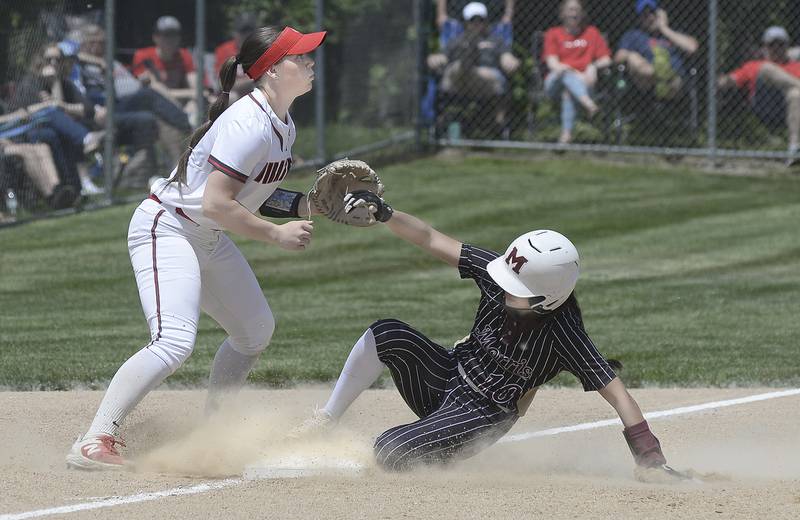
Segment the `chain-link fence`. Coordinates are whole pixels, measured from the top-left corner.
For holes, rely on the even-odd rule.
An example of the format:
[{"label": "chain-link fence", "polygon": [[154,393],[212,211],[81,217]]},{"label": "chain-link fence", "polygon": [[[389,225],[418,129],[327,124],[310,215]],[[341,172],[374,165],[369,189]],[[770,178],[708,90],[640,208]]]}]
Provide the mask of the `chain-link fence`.
[{"label": "chain-link fence", "polygon": [[[308,32],[322,26],[330,32],[326,45],[317,52],[315,91],[299,99],[291,109],[300,134],[294,148],[296,167],[312,167],[338,156],[358,155],[398,143],[425,140],[444,145],[695,155],[713,159],[742,156],[794,163],[800,124],[800,49],[794,45],[800,22],[795,3],[782,0],[756,2],[705,0],[615,0],[610,2],[490,0],[480,3],[463,0],[338,0],[195,0],[87,1],[69,0],[9,1],[0,12],[0,202],[0,220],[9,221],[56,210],[141,197],[152,177],[168,175],[186,146],[188,134],[204,119],[205,109],[221,90],[216,76],[222,60],[237,51],[240,40],[256,25],[291,25]],[[233,96],[244,95],[253,86],[241,72]]]},{"label": "chain-link fence", "polygon": [[595,2],[574,0],[530,2],[503,0],[483,3],[436,0],[435,31],[427,61],[428,85],[422,111],[436,141],[443,144],[545,149],[566,149],[696,155],[712,157],[763,157],[795,162],[800,115],[800,57],[794,36],[800,33],[800,20],[795,3],[783,0],[745,1],[634,0]]},{"label": "chain-link fence", "polygon": [[[205,120],[205,110],[221,91],[218,75],[222,61],[237,53],[241,41],[259,25],[292,26],[302,31],[329,30],[328,42],[315,53],[315,90],[293,104],[292,113],[299,135],[293,150],[295,170],[318,165],[336,157],[363,154],[397,143],[413,142],[419,95],[418,30],[421,3],[408,4],[387,0],[344,0],[336,3],[319,0],[194,0],[161,0],[80,2],[76,0],[11,1],[0,17],[0,223],[15,222],[32,216],[141,198],[154,178],[169,175],[186,147],[191,131]],[[234,100],[247,94],[254,84],[240,71],[231,95]]]}]

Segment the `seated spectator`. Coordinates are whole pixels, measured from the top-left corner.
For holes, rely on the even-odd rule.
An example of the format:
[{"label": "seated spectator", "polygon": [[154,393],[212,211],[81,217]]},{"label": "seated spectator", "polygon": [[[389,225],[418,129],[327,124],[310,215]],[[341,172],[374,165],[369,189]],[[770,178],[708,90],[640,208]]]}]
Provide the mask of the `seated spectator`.
[{"label": "seated spectator", "polygon": [[[457,94],[480,99],[501,96],[507,91],[507,75],[512,73],[519,67],[520,61],[512,55],[509,46],[501,39],[489,33],[487,19],[488,14],[486,6],[479,2],[472,2],[463,8],[463,17],[466,23],[465,31],[448,44],[442,53],[428,55],[428,64],[431,69],[443,72],[441,87],[443,92]],[[497,123],[501,124],[505,117],[504,111],[498,106],[495,118]]]},{"label": "seated spectator", "polygon": [[561,5],[560,16],[563,25],[551,28],[545,33],[542,59],[546,62],[549,72],[545,80],[545,89],[549,97],[561,100],[561,113],[562,129],[559,142],[565,144],[572,141],[572,133],[576,117],[576,100],[591,117],[598,111],[598,107],[590,96],[590,92],[597,82],[598,69],[608,67],[611,63],[610,52],[604,38],[596,27],[585,23],[585,15],[580,0],[564,0]]},{"label": "seated spectator", "polygon": [[191,102],[195,95],[195,86],[197,81],[197,75],[191,54],[187,49],[180,47],[182,32],[182,28],[178,19],[172,16],[161,16],[156,23],[152,38],[156,46],[139,49],[135,52],[132,65],[135,76],[161,94],[171,100],[180,103]]},{"label": "seated spectator", "polygon": [[768,126],[773,127],[782,124],[786,124],[789,136],[788,148],[789,156],[787,166],[795,165],[798,161],[798,150],[800,143],[800,61],[791,60],[787,53],[790,41],[788,33],[783,27],[775,26],[766,29],[762,39],[765,49],[763,54],[764,58],[746,62],[739,68],[719,78],[718,85],[720,89],[736,87],[746,88],[751,106],[757,117]]},{"label": "seated spectator", "polygon": [[[468,3],[471,3],[470,0],[437,0],[436,24],[440,32],[452,31],[456,26],[460,26],[460,22],[448,15],[448,7],[456,12],[461,12]],[[504,0],[504,5],[503,14],[496,24],[504,34],[506,30],[510,34],[514,11],[514,0]],[[489,7],[493,7],[499,10],[499,5],[502,0],[487,0]],[[490,10],[487,7],[487,19]]]},{"label": "seated spectator", "polygon": [[[56,80],[53,84],[51,94],[53,98],[63,102],[68,113],[85,126],[99,128],[105,126],[106,110],[104,106],[95,103],[89,98],[85,87],[74,80],[72,73],[78,62],[78,46],[75,42],[63,41],[54,49],[58,56]],[[115,111],[115,127],[117,143],[130,146],[133,151],[143,151],[140,155],[149,164],[141,169],[148,173],[158,166],[154,152],[154,144],[158,139],[159,135],[157,118],[152,112],[145,110],[129,110],[127,111]]]},{"label": "seated spectator", "polygon": [[[116,104],[115,109],[118,114],[124,114],[142,111],[149,112],[158,118],[160,141],[168,156],[164,168],[171,169],[185,149],[185,139],[190,134],[192,129],[187,115],[180,106],[166,98],[151,88],[143,85],[120,63],[115,61],[113,65],[114,89]],[[86,95],[96,104],[106,106],[105,71],[105,31],[97,25],[90,25],[81,30],[81,48],[78,77],[86,91]]]},{"label": "seated spectator", "polygon": [[698,41],[693,37],[676,31],[669,26],[667,13],[658,7],[657,0],[637,0],[636,7],[640,27],[628,31],[622,36],[614,61],[626,65],[636,86],[643,91],[653,90],[658,99],[671,99],[681,90],[687,70],[684,61],[685,56],[693,54],[698,50]]},{"label": "seated spectator", "polygon": [[84,156],[99,149],[103,135],[103,131],[91,132],[90,125],[82,124],[74,119],[84,117],[87,107],[79,103],[70,103],[59,97],[53,95],[61,67],[69,66],[60,64],[60,51],[56,48],[50,48],[42,55],[32,60],[30,69],[17,84],[10,102],[10,108],[13,112],[4,116],[5,123],[14,127],[18,131],[4,134],[15,142],[45,143],[49,146],[58,170],[58,176],[62,185],[71,187],[80,194],[83,186],[89,194],[99,191],[96,187],[85,182],[77,168]]},{"label": "seated spectator", "polygon": [[[253,33],[258,26],[258,20],[256,16],[251,13],[244,12],[238,15],[235,19],[233,25],[233,38],[217,46],[215,50],[215,75],[218,77],[223,63],[230,57],[238,55],[241,44],[249,35]],[[246,75],[241,67],[237,67],[237,78],[230,92],[230,101],[231,103],[251,92],[254,87],[253,81]]]},{"label": "seated spectator", "polygon": [[61,183],[56,165],[49,146],[44,143],[18,143],[5,139],[0,138],[0,160],[7,164],[6,158],[11,158],[15,157],[19,159],[25,174],[31,181],[51,209],[62,209],[73,206],[80,193],[72,186]]}]

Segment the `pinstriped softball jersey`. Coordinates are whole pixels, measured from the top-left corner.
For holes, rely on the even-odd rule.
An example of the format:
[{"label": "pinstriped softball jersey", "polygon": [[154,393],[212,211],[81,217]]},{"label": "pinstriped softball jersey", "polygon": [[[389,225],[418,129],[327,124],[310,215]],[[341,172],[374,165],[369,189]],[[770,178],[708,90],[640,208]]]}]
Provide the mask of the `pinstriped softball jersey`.
[{"label": "pinstriped softball jersey", "polygon": [[374,449],[377,461],[383,468],[391,470],[405,470],[420,464],[440,463],[468,457],[495,442],[511,428],[518,418],[512,411],[502,409],[469,386],[459,374],[454,352],[435,343],[407,324],[394,319],[376,321],[370,328],[374,337],[379,359],[388,367],[397,388],[403,398],[421,420],[391,428],[376,439]]},{"label": "pinstriped softball jersey", "polygon": [[492,280],[486,269],[487,264],[499,256],[496,252],[465,244],[462,248],[459,264],[460,277],[473,279],[482,293],[471,334],[454,348],[456,359],[472,383],[485,395],[499,405],[511,408],[525,392],[550,380],[564,369],[577,376],[586,391],[601,389],[617,376],[592,342],[584,328],[580,310],[574,294],[560,307],[535,327],[519,328],[514,326],[504,309],[504,291]]},{"label": "pinstriped softball jersey", "polygon": [[615,377],[613,370],[599,353],[584,330],[577,302],[573,296],[546,319],[524,329],[512,326],[504,307],[504,292],[488,275],[485,266],[499,254],[469,245],[463,245],[458,268],[463,278],[472,278],[481,290],[480,304],[470,336],[453,349],[447,350],[407,324],[395,319],[380,320],[370,326],[379,359],[388,367],[397,388],[404,400],[420,419],[414,422],[393,427],[377,437],[374,448],[377,462],[388,470],[405,470],[420,464],[440,463],[468,457],[495,442],[507,432],[517,420],[516,403],[524,392],[549,380],[562,370],[567,370],[579,377],[587,391],[602,388]]}]

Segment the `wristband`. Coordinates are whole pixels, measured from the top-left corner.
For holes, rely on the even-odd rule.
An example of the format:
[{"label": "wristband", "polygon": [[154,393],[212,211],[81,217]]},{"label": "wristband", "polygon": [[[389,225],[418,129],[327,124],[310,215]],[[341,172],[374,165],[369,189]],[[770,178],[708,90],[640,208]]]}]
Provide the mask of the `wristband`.
[{"label": "wristband", "polygon": [[299,218],[299,207],[300,201],[304,194],[300,192],[285,190],[278,188],[262,205],[259,209],[260,214],[267,217],[278,218]]}]

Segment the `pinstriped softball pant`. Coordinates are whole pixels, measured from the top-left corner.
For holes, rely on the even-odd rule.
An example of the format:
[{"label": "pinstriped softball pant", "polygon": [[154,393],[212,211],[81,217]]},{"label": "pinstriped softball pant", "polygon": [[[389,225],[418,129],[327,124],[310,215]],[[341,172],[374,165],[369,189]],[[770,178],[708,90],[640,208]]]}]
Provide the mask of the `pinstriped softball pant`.
[{"label": "pinstriped softball pant", "polygon": [[395,384],[403,399],[420,419],[414,422],[394,427],[381,434],[375,442],[374,450],[378,463],[387,470],[400,471],[427,464],[442,464],[470,457],[494,443],[510,429],[517,420],[517,414],[501,409],[471,388],[459,375],[455,357],[452,352],[435,343],[402,321],[390,319],[377,321],[370,327],[375,338],[378,357],[389,369]]}]

